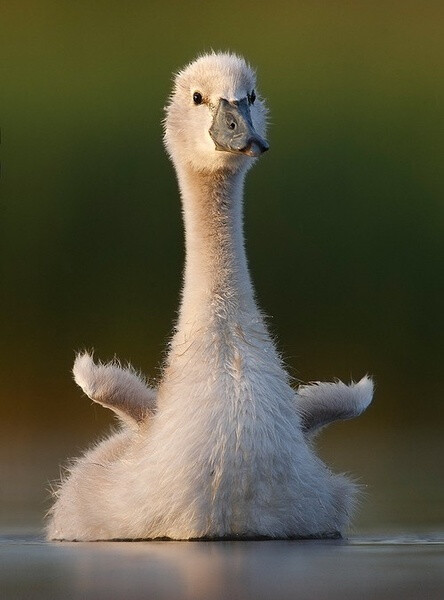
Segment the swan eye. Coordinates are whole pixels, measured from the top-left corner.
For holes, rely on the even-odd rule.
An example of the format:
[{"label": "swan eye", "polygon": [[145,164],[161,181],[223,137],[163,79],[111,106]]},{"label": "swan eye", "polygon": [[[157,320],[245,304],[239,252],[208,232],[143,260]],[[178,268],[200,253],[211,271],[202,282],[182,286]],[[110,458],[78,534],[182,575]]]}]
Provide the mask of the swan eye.
[{"label": "swan eye", "polygon": [[254,103],[256,99],[256,95],[254,90],[252,90],[251,94],[247,94],[249,104],[251,105],[254,104]]},{"label": "swan eye", "polygon": [[199,92],[194,92],[193,97],[193,102],[197,105],[201,104],[203,100],[202,94]]}]

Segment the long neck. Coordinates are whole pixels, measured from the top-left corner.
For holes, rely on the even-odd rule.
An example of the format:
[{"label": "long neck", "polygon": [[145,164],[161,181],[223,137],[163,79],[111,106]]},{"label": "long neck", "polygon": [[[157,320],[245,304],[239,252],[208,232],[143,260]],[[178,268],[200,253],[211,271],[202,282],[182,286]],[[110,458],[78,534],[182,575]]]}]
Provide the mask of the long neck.
[{"label": "long neck", "polygon": [[228,172],[203,174],[179,169],[178,175],[182,198],[185,229],[186,257],[183,293],[177,330],[186,332],[196,326],[196,320],[200,326],[220,315],[224,318],[238,318],[241,313],[254,316],[258,311],[255,304],[253,289],[248,269],[243,236],[243,186],[245,174]]},{"label": "long neck", "polygon": [[[286,374],[262,316],[256,305],[243,242],[242,198],[244,174],[222,173],[210,175],[199,174],[178,170],[182,198],[185,227],[186,259],[182,300],[175,334],[171,341],[158,396],[158,406],[185,398],[205,401],[209,398],[234,401],[242,396],[251,398],[253,388],[264,387],[257,373],[265,372],[265,388],[273,378],[273,398],[269,398],[260,391],[255,399],[275,402],[277,397],[293,397]],[[276,396],[276,389],[282,390]]]}]

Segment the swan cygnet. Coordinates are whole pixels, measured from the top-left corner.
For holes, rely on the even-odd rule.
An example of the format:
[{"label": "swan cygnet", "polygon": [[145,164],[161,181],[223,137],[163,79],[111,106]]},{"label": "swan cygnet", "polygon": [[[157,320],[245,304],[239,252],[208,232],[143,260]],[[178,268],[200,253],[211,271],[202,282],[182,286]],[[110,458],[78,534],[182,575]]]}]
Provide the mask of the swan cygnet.
[{"label": "swan cygnet", "polygon": [[131,367],[125,368],[118,363],[95,363],[90,353],[78,354],[73,369],[75,380],[90,398],[114,411],[122,421],[121,428],[73,463],[55,494],[55,501],[49,513],[47,537],[56,540],[168,539],[220,539],[331,537],[339,535],[348,524],[357,487],[344,476],[333,474],[314,453],[311,437],[316,430],[336,420],[356,417],[371,403],[373,382],[366,376],[357,383],[318,383],[293,389],[255,299],[244,247],[242,220],[243,186],[246,173],[266,149],[266,107],[257,92],[255,74],[243,59],[231,54],[212,53],[198,58],[177,74],[165,117],[165,145],[177,172],[185,225],[186,264],[179,316],[160,383],[154,390]]}]

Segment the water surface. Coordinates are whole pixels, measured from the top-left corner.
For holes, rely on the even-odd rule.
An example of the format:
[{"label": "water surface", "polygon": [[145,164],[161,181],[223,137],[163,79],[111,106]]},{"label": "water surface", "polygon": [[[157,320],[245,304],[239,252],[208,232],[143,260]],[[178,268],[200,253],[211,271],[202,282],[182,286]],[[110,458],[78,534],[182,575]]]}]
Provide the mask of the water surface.
[{"label": "water surface", "polygon": [[49,543],[33,533],[7,533],[0,537],[0,567],[1,597],[5,600],[13,599],[86,598],[90,600],[106,598],[136,600],[140,599],[211,600],[267,600],[342,599],[346,598],[373,599],[436,599],[444,597],[444,535],[439,534],[353,537],[346,540],[312,541],[208,542],[138,542]]}]

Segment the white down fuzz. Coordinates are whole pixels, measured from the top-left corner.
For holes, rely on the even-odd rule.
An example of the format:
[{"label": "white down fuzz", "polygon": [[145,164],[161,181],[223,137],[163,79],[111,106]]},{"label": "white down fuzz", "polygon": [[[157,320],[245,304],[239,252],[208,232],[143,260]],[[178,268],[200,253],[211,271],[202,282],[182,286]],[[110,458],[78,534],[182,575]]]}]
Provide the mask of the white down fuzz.
[{"label": "white down fuzz", "polygon": [[347,526],[354,502],[355,486],[343,476],[333,474],[315,454],[310,439],[313,432],[334,420],[352,418],[363,412],[372,399],[373,385],[367,376],[356,384],[317,383],[294,390],[256,302],[248,269],[243,236],[243,185],[247,170],[268,147],[265,137],[266,109],[256,87],[255,74],[240,56],[214,53],[200,57],[177,75],[165,118],[165,143],[176,170],[183,207],[186,253],[184,281],[179,316],[159,387],[153,390],[131,367],[124,368],[118,363],[96,364],[88,353],[79,354],[74,367],[75,380],[90,398],[115,411],[122,421],[122,428],[75,461],[56,493],[47,528],[47,538],[59,540],[238,538],[280,538],[337,536]]}]

